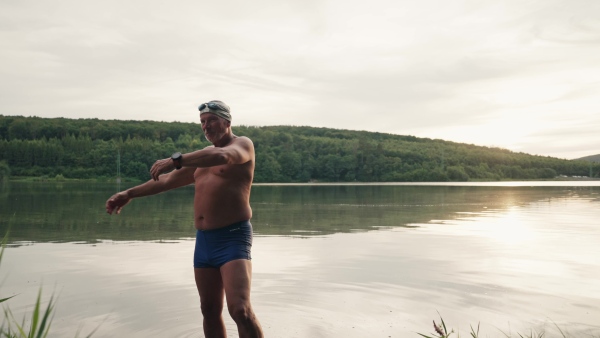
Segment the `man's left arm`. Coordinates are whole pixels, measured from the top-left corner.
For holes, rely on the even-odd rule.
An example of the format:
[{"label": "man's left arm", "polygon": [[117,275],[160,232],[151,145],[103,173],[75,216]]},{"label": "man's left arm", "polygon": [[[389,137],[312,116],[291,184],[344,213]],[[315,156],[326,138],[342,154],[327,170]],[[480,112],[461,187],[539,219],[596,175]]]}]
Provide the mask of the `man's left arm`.
[{"label": "man's left arm", "polygon": [[[254,147],[252,141],[246,137],[237,137],[228,145],[224,147],[209,147],[196,151],[188,153],[182,155],[181,163],[182,167],[194,167],[198,168],[215,166],[229,164],[242,164],[252,160],[254,155]],[[150,171],[153,178],[157,181],[160,174],[173,170],[174,166],[171,159],[167,158],[156,162],[152,167]]]},{"label": "man's left arm", "polygon": [[187,167],[209,167],[227,164],[242,164],[252,160],[254,152],[254,148],[251,140],[246,137],[237,137],[228,145],[224,147],[210,147],[182,155],[182,166]]}]

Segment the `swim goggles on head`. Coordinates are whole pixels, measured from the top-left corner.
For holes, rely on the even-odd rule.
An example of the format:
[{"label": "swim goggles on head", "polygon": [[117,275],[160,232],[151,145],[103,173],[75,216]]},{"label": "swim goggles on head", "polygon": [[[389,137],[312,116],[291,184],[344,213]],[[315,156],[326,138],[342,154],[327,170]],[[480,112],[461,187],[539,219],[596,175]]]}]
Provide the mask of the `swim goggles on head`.
[{"label": "swim goggles on head", "polygon": [[228,109],[227,109],[220,105],[216,103],[212,102],[207,102],[209,103],[204,103],[202,104],[198,107],[199,111],[202,111],[208,107],[209,109],[213,109],[229,112]]}]

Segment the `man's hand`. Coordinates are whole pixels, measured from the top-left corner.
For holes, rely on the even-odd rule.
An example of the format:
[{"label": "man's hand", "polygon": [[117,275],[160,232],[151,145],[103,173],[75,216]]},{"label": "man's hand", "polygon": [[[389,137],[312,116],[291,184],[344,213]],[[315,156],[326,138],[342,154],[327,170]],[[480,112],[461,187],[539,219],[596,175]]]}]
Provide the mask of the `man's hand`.
[{"label": "man's hand", "polygon": [[167,159],[158,160],[155,162],[150,170],[150,173],[153,180],[158,181],[161,174],[166,173],[171,171],[176,168],[175,167],[171,158],[167,158]]},{"label": "man's hand", "polygon": [[106,209],[107,213],[111,214],[111,216],[114,211],[117,214],[119,214],[124,206],[130,202],[131,200],[126,191],[124,191],[115,194],[108,199],[106,203]]}]

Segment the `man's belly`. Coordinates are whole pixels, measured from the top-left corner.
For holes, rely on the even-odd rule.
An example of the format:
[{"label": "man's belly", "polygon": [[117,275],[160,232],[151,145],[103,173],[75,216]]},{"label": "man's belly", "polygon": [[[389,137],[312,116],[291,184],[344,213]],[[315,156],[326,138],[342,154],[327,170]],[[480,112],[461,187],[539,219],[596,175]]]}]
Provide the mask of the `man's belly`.
[{"label": "man's belly", "polygon": [[201,230],[211,230],[225,227],[237,222],[251,220],[252,214],[250,207],[243,207],[233,210],[228,208],[226,209],[221,208],[217,210],[212,210],[204,212],[201,210],[195,213],[195,219],[194,224],[196,229]]}]

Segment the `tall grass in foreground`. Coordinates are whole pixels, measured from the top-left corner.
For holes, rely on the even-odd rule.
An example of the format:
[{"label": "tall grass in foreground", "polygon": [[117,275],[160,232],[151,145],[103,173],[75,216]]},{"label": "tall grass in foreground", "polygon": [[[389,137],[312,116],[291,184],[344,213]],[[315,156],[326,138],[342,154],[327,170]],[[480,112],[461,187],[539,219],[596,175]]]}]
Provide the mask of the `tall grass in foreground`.
[{"label": "tall grass in foreground", "polygon": [[[439,324],[433,321],[433,325],[435,333],[432,333],[431,335],[427,335],[420,333],[416,333],[419,335],[426,338],[449,338],[455,333],[453,329],[449,331],[443,319],[440,314],[440,322]],[[546,331],[537,332],[531,329],[530,332],[525,334],[517,333],[514,335],[499,330],[502,334],[504,336],[508,338],[546,338]],[[480,338],[479,328],[480,328],[478,323],[476,330],[471,324],[470,329],[468,337],[475,338]],[[552,336],[554,337],[571,338],[575,338],[575,337],[567,335],[561,330],[559,326],[553,323],[556,328],[560,334],[560,336]],[[595,338],[600,338],[600,335],[593,334],[595,335],[590,334],[590,335],[586,337]],[[461,337],[460,333],[456,332],[457,338]],[[577,336],[579,338],[582,336]],[[488,337],[487,335],[484,337]]]},{"label": "tall grass in foreground", "polygon": [[24,317],[20,325],[8,307],[4,307],[5,318],[3,319],[8,321],[8,323],[3,322],[0,328],[0,337],[5,338],[40,338],[45,337],[48,335],[53,317],[54,301],[52,296],[46,308],[42,313],[41,306],[41,298],[42,290],[40,288],[31,319],[27,321],[25,317]]},{"label": "tall grass in foreground", "polygon": [[[30,319],[27,320],[25,315],[20,324],[16,319],[10,309],[5,304],[3,309],[4,317],[0,326],[0,338],[45,338],[49,333],[54,314],[54,295],[52,295],[44,311],[42,309],[42,303],[41,299],[42,293],[42,288],[40,288],[34,308]],[[2,240],[0,252],[0,266],[1,264],[8,236],[8,232]],[[0,299],[0,303],[4,303],[17,295]],[[86,337],[91,337],[97,328]],[[75,337],[79,335],[77,333]]]}]

